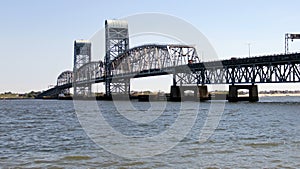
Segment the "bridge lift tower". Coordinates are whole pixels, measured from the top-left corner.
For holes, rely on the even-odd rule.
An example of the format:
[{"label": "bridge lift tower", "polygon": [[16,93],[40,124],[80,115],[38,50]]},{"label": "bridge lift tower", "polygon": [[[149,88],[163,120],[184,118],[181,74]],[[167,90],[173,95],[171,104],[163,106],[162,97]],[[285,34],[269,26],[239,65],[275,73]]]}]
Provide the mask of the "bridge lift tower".
[{"label": "bridge lift tower", "polygon": [[[73,82],[74,92],[74,96],[90,96],[91,94],[91,88],[92,84],[90,83],[88,83],[80,85],[77,82],[79,81],[78,77],[78,71],[80,67],[90,62],[91,62],[91,42],[90,42],[86,40],[77,40],[75,41],[74,42],[74,59],[73,74],[74,78]],[[88,74],[87,77],[90,77]]]},{"label": "bridge lift tower", "polygon": [[285,36],[285,54],[288,54],[289,52],[289,43],[288,45],[289,39],[293,42],[294,39],[300,39],[300,34],[296,34],[286,33]]},{"label": "bridge lift tower", "polygon": [[128,25],[127,21],[123,20],[106,20],[105,23],[105,41],[106,45],[105,66],[105,88],[106,96],[111,97],[113,92],[114,93],[123,94],[128,94],[130,91],[130,79],[122,79],[122,81],[116,80],[112,78],[114,71],[114,69],[118,69],[112,67],[112,60],[114,60],[119,54],[123,53],[127,50],[129,49],[129,40]]}]

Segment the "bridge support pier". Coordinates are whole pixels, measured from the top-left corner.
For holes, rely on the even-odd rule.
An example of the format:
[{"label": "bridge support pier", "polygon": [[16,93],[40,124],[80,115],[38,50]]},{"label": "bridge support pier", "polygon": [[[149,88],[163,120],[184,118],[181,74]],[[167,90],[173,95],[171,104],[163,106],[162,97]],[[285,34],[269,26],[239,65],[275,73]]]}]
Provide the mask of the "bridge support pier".
[{"label": "bridge support pier", "polygon": [[170,100],[173,101],[181,101],[181,94],[179,86],[173,86],[175,85],[171,86],[170,96]]},{"label": "bridge support pier", "polygon": [[[188,100],[199,101],[199,97],[200,99],[200,101],[205,101],[209,99],[208,94],[207,86],[177,86],[173,85],[172,87],[171,85],[170,100],[173,101],[183,101]],[[184,92],[186,91],[193,91],[193,95],[185,96]]]},{"label": "bridge support pier", "polygon": [[[257,102],[259,100],[258,95],[258,90],[257,85],[230,85],[229,88],[229,93],[227,99],[230,102],[247,101],[253,102]],[[241,89],[245,89],[249,90],[249,96],[247,97],[238,97],[238,90]]]},{"label": "bridge support pier", "polygon": [[207,86],[203,85],[202,86],[198,86],[199,93],[200,101],[205,101],[209,99],[208,90]]}]

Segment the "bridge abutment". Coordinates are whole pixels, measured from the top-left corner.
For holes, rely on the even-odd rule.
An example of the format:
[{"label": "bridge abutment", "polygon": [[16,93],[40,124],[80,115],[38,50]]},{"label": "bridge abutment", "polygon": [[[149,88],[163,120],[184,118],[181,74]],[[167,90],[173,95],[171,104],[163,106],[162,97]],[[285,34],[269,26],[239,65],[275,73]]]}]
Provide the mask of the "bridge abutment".
[{"label": "bridge abutment", "polygon": [[[258,90],[257,85],[230,85],[229,88],[229,93],[227,99],[230,103],[231,102],[246,101],[255,102],[259,101],[258,94]],[[249,90],[249,96],[247,97],[239,97],[238,94],[238,90],[240,90],[241,89],[245,89]]]}]

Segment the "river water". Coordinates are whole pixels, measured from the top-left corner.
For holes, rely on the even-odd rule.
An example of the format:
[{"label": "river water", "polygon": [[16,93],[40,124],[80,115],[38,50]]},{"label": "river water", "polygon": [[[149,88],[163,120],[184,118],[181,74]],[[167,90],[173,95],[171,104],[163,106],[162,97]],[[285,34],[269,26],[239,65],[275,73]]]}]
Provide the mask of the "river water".
[{"label": "river water", "polygon": [[[99,144],[88,135],[83,128],[76,112],[76,107],[73,101],[47,100],[0,100],[0,168],[105,168],[300,168],[300,97],[285,96],[287,97],[266,97],[260,98],[260,102],[256,103],[241,102],[237,103],[225,103],[225,108],[213,133],[205,142],[199,142],[199,135],[204,124],[212,103],[210,102],[203,103],[187,102],[189,106],[200,105],[198,109],[190,109],[196,112],[196,118],[186,136],[172,148],[153,156],[137,158],[132,158],[130,148],[120,154],[110,151],[109,148],[115,146],[106,141]],[[114,103],[107,101],[96,101],[98,106],[108,123],[118,132],[133,138],[154,136],[168,129],[176,120],[179,116],[176,111],[184,108],[178,103],[169,103],[162,105],[164,112],[158,112],[159,118],[147,120],[147,112],[152,111],[150,102],[132,102],[133,107],[139,110],[140,115],[144,112],[143,122],[137,124],[130,122],[130,118],[121,118],[123,113],[132,111],[127,108],[121,108],[122,113],[118,114]],[[116,140],[125,145],[127,140]],[[90,110],[87,106],[85,110],[94,111],[98,110]]]}]

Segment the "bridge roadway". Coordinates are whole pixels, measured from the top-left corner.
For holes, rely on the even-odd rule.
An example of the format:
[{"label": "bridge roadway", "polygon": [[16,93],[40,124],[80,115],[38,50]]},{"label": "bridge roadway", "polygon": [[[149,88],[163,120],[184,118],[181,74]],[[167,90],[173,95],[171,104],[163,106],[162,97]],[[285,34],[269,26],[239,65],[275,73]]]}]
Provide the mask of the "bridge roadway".
[{"label": "bridge roadway", "polygon": [[[119,80],[126,79],[173,74],[175,86],[194,85],[221,84],[229,84],[233,85],[238,84],[251,84],[253,85],[257,83],[281,83],[300,82],[300,53],[293,53],[289,54],[267,55],[266,56],[243,58],[233,58],[225,60],[204,62],[183,64],[183,65],[165,67],[160,69],[147,69],[137,72],[120,73],[108,77],[102,76],[76,82],[78,86],[83,85],[105,82],[107,80]],[[51,96],[56,95],[61,91],[73,87],[73,81],[62,85],[58,85],[40,94],[37,98],[42,98],[45,96]],[[242,89],[239,87],[235,90]]]}]

